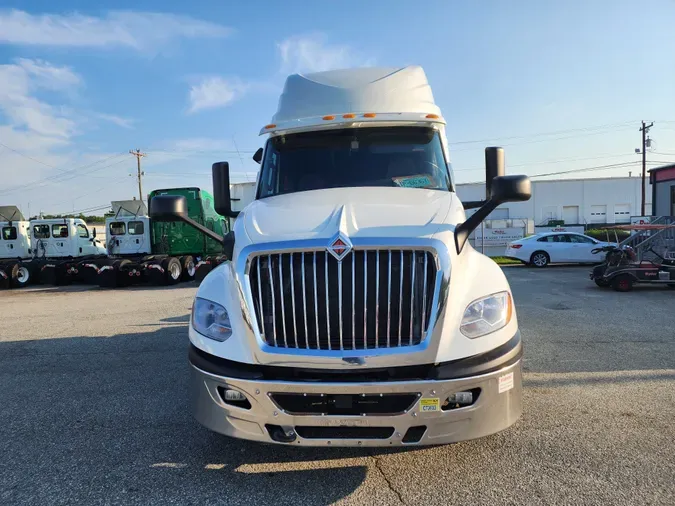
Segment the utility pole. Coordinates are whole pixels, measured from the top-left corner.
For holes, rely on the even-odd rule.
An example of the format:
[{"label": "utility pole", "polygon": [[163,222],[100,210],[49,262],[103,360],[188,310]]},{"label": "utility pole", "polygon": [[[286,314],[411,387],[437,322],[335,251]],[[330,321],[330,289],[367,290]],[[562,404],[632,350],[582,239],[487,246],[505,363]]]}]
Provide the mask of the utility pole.
[{"label": "utility pole", "polygon": [[639,129],[642,133],[642,175],[641,198],[641,216],[645,216],[646,188],[646,136],[649,130],[654,124],[653,122],[648,125],[645,124],[645,121],[642,121],[642,127]]},{"label": "utility pole", "polygon": [[140,152],[140,148],[135,151],[131,150],[128,152],[137,158],[137,178],[139,194],[139,198],[141,202],[143,202],[142,181],[142,177],[145,173],[141,171],[141,158],[148,155],[144,153]]}]

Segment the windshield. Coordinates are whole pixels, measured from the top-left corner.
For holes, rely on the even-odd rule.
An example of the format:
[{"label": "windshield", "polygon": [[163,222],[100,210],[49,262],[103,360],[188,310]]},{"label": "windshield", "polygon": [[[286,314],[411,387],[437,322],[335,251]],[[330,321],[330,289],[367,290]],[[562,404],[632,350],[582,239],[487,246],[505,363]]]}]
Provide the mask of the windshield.
[{"label": "windshield", "polygon": [[268,140],[262,168],[259,198],[302,191],[330,188],[373,186],[419,188],[452,191],[452,185],[438,132],[428,127],[372,127],[310,132],[274,137]]}]

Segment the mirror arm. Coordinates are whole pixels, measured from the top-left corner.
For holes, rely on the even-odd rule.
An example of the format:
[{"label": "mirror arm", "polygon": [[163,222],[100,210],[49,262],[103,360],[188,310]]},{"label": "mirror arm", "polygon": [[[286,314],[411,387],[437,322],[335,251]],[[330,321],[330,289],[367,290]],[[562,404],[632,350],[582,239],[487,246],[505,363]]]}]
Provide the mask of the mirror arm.
[{"label": "mirror arm", "polygon": [[491,212],[502,203],[496,200],[488,200],[477,211],[464,222],[458,225],[455,229],[455,240],[457,253],[460,254],[470,235]]},{"label": "mirror arm", "polygon": [[214,232],[203,225],[190,218],[186,216],[179,216],[180,219],[205,235],[215,240],[220,243],[223,243],[224,237]]},{"label": "mirror arm", "polygon": [[464,209],[472,209],[479,208],[485,205],[488,201],[486,200],[483,200],[479,201],[471,201],[463,202],[462,204]]}]

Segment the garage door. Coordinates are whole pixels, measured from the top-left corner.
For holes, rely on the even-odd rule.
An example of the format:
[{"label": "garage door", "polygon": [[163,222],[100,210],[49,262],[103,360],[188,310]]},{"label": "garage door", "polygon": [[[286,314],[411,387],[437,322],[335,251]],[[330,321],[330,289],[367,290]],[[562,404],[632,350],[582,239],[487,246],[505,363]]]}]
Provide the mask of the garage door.
[{"label": "garage door", "polygon": [[631,209],[630,204],[616,204],[614,207],[614,219],[615,223],[630,223]]},{"label": "garage door", "polygon": [[571,224],[580,224],[579,217],[579,206],[563,206],[563,216],[564,224],[568,225]]},{"label": "garage door", "polygon": [[606,205],[592,205],[590,211],[590,223],[607,223],[606,214]]}]

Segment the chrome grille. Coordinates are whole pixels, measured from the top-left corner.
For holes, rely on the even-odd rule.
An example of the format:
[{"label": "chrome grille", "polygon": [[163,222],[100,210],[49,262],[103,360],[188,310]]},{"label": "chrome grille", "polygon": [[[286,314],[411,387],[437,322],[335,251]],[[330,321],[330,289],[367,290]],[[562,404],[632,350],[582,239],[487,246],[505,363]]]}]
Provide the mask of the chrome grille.
[{"label": "chrome grille", "polygon": [[260,334],[268,345],[276,347],[321,350],[352,350],[401,347],[420,344],[428,327],[436,282],[437,268],[434,255],[426,250],[353,250],[340,262],[324,250],[287,253],[262,254],[252,257],[249,270],[249,281]]}]

